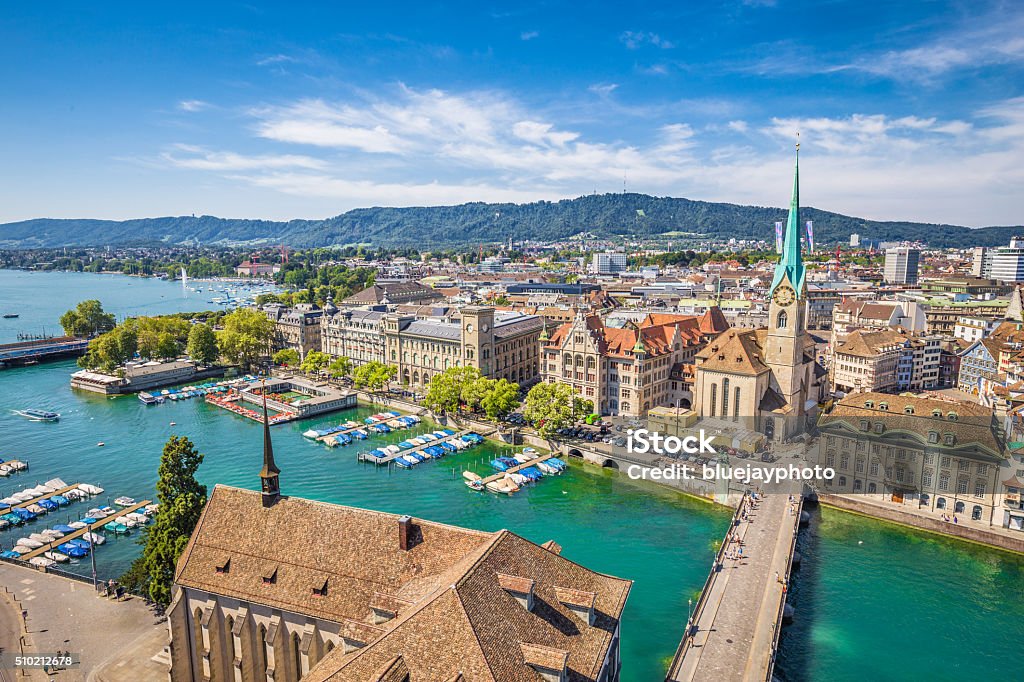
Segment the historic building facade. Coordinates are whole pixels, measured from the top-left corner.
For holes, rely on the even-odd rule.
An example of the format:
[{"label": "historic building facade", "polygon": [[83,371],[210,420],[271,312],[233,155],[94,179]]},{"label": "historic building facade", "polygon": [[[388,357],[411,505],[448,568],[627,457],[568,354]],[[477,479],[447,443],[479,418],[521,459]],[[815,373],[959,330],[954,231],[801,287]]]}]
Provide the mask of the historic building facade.
[{"label": "historic building facade", "polygon": [[[296,350],[302,359],[311,351],[319,351],[321,347],[321,319],[325,311],[312,304],[299,304],[290,309],[278,304],[272,304],[262,308],[268,317],[275,322],[275,335],[274,346],[275,350],[289,348]],[[332,306],[329,300],[327,306]]]},{"label": "historic building facade", "polygon": [[697,352],[729,327],[718,308],[713,308],[700,317],[693,316],[651,313],[638,322],[629,322],[623,327],[608,327],[599,315],[579,313],[574,320],[561,326],[551,336],[541,336],[541,369],[545,382],[569,384],[580,396],[593,402],[596,411],[602,414],[644,416],[650,408],[661,405],[690,405],[692,395],[684,387],[684,366],[692,363]]},{"label": "historic building facade", "polygon": [[497,682],[518,679],[618,681],[621,664],[619,655],[620,619],[632,582],[597,573],[560,557],[560,547],[551,540],[540,547],[506,530],[488,533],[396,515],[282,496],[266,419],[260,493],[217,484],[177,565],[168,622],[170,633],[170,682],[286,682],[311,681],[386,682],[439,680]]},{"label": "historic building facade", "polygon": [[728,422],[763,433],[768,439],[786,439],[804,431],[817,415],[817,405],[824,397],[827,383],[825,370],[816,362],[814,342],[806,331],[807,281],[801,254],[799,208],[799,178],[797,165],[782,257],[776,269],[769,293],[770,299],[768,329],[730,329],[696,355],[695,407],[702,418]]}]

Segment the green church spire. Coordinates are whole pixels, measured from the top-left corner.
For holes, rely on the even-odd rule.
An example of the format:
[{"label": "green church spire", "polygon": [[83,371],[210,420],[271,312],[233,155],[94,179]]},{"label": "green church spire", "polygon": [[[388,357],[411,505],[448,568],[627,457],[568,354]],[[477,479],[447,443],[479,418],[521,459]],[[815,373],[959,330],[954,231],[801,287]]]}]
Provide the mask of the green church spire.
[{"label": "green church spire", "polygon": [[776,268],[769,294],[772,294],[787,274],[796,292],[798,297],[803,293],[805,270],[802,260],[801,249],[801,230],[799,214],[799,142],[796,146],[796,160],[793,189],[781,259]]}]

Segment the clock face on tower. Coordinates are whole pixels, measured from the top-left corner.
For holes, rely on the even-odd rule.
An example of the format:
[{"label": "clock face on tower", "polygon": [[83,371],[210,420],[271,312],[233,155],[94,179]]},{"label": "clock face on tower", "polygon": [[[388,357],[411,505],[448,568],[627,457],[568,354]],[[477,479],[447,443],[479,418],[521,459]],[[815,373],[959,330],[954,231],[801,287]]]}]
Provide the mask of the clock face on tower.
[{"label": "clock face on tower", "polygon": [[776,304],[782,307],[787,307],[793,303],[796,297],[794,289],[789,286],[785,285],[777,288],[773,295],[773,299]]}]

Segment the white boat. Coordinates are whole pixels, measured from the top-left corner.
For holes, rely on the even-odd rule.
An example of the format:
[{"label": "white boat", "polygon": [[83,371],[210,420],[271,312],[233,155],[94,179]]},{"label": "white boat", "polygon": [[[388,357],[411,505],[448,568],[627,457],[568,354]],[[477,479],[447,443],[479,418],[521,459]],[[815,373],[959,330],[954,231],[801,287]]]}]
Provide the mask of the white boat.
[{"label": "white boat", "polygon": [[78,489],[84,492],[89,495],[99,495],[103,493],[104,489],[97,486],[91,484],[83,483],[78,486]]},{"label": "white boat", "polygon": [[15,544],[12,548],[12,550],[20,555],[31,553],[35,549],[25,545]]},{"label": "white boat", "polygon": [[156,502],[145,506],[144,511],[147,515],[151,515],[155,514],[158,510],[159,506]]},{"label": "white boat", "polygon": [[127,507],[134,506],[136,502],[134,498],[123,496],[115,499],[114,502],[115,505],[123,507]]},{"label": "white boat", "polygon": [[73,528],[78,529],[82,529],[88,527],[87,523],[80,521],[70,521],[67,525]]},{"label": "white boat", "polygon": [[84,540],[91,543],[95,545],[100,545],[104,544],[106,540],[104,536],[96,533],[91,532],[87,532],[82,535],[82,537]]},{"label": "white boat", "polygon": [[66,555],[57,551],[48,551],[44,552],[43,556],[53,561],[61,563],[69,561],[69,557]]},{"label": "white boat", "polygon": [[11,497],[15,499],[19,503],[26,502],[38,496],[31,493],[24,492],[20,492],[12,495]]},{"label": "white boat", "polygon": [[43,546],[45,543],[29,538],[19,538],[14,544],[20,546],[28,547],[32,549],[37,549]]},{"label": "white boat", "polygon": [[29,563],[35,566],[40,567],[49,567],[55,565],[56,562],[43,556],[37,556],[29,560]]},{"label": "white boat", "polygon": [[135,520],[138,524],[143,525],[148,523],[149,519],[146,515],[136,512],[131,512],[131,513],[124,515],[128,518]]},{"label": "white boat", "polygon": [[124,525],[129,528],[133,528],[137,526],[138,522],[125,516],[118,516],[114,518],[114,522]]},{"label": "white boat", "polygon": [[55,529],[47,529],[42,531],[41,530],[41,534],[49,536],[55,539],[63,538],[65,534]]},{"label": "white boat", "polygon": [[98,519],[103,518],[110,515],[98,508],[92,508],[86,512],[85,516]]},{"label": "white boat", "polygon": [[42,533],[33,533],[28,537],[35,541],[39,542],[43,545],[52,543],[57,539]]}]

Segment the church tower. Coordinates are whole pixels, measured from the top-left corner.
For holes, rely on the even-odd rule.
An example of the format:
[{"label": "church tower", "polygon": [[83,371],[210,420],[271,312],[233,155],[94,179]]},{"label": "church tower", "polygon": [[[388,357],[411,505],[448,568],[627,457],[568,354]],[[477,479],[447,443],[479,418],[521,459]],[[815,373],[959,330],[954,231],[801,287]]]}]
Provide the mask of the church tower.
[{"label": "church tower", "polygon": [[781,259],[777,266],[769,292],[770,299],[768,329],[764,345],[765,361],[770,368],[777,384],[777,390],[788,403],[793,406],[797,414],[802,413],[804,398],[800,394],[804,377],[805,315],[807,288],[801,250],[799,207],[799,142],[796,147],[797,155],[793,189]]},{"label": "church tower", "polygon": [[263,413],[264,441],[263,466],[260,472],[262,499],[263,507],[268,508],[274,505],[280,498],[279,470],[276,465],[274,460],[267,408],[266,391],[266,383],[263,382]]}]

